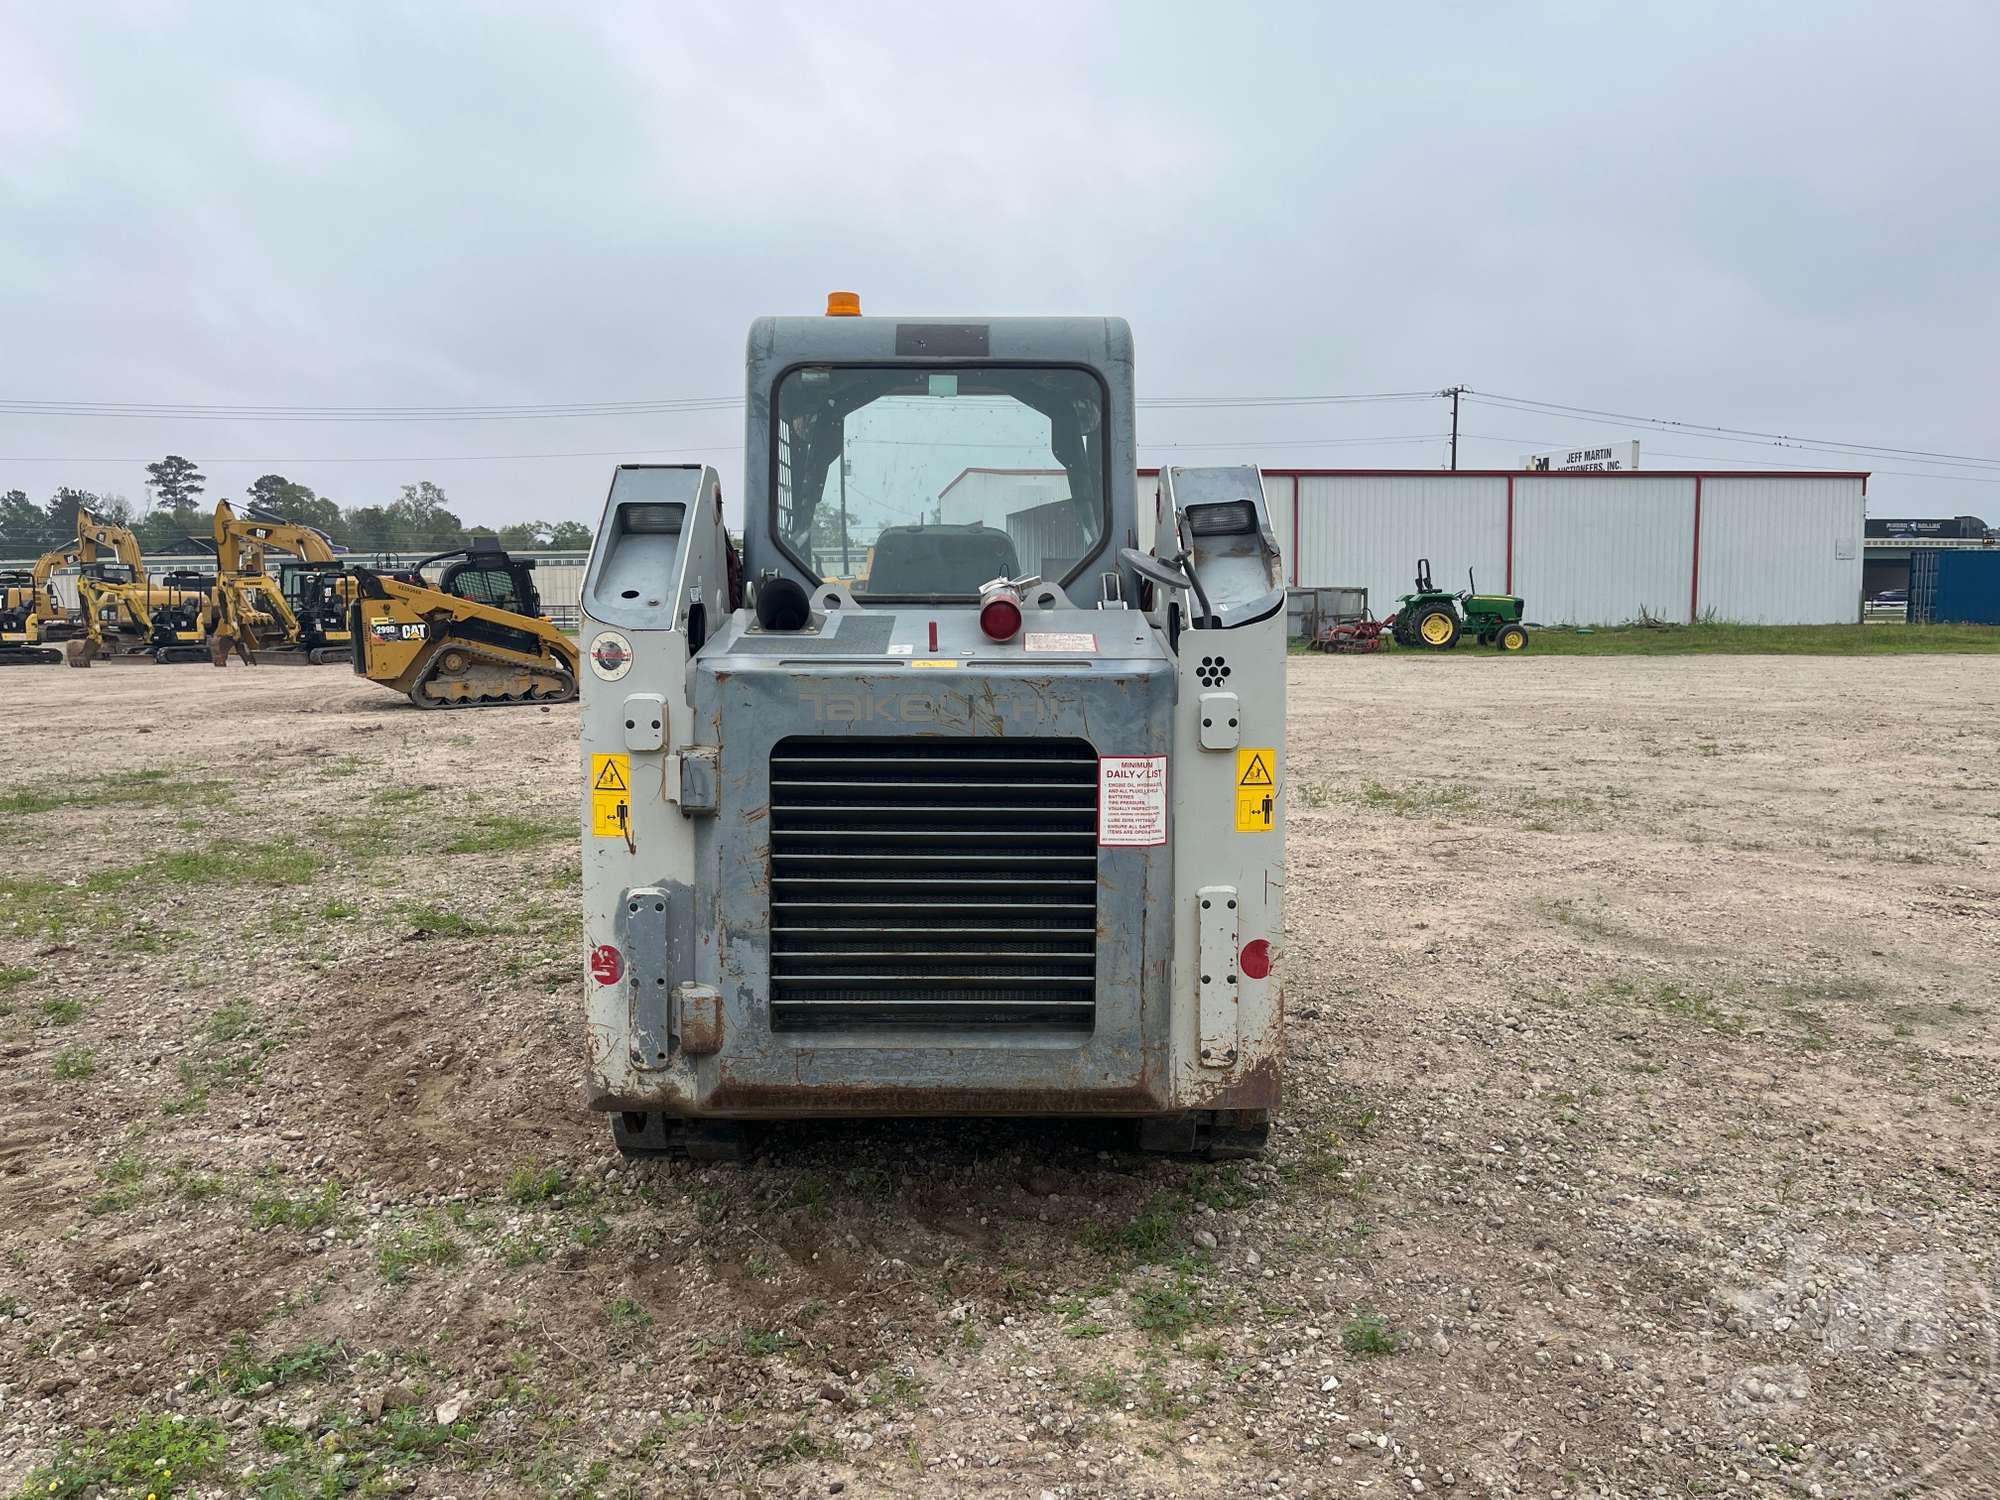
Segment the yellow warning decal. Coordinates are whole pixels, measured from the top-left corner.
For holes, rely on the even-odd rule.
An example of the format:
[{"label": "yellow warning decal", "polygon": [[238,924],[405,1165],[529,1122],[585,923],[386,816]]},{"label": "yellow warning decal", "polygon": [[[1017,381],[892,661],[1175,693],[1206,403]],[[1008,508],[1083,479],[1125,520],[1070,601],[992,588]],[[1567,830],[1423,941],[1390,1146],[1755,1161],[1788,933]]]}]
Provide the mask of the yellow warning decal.
[{"label": "yellow warning decal", "polygon": [[1274,828],[1276,791],[1274,747],[1238,748],[1235,829],[1240,832],[1269,832]]},{"label": "yellow warning decal", "polygon": [[591,761],[591,831],[594,837],[629,838],[631,830],[629,755],[622,753],[592,754]]},{"label": "yellow warning decal", "polygon": [[959,667],[959,662],[954,659],[913,659],[909,664],[912,669],[949,669]]}]

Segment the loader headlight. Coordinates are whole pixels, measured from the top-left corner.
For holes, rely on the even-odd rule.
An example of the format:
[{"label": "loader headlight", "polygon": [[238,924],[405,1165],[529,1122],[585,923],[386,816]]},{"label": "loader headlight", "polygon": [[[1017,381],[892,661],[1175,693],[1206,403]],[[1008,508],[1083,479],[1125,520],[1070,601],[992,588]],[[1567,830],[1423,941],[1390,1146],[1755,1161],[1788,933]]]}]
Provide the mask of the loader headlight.
[{"label": "loader headlight", "polygon": [[1255,506],[1247,500],[1191,506],[1185,511],[1192,533],[1196,536],[1214,536],[1248,534],[1257,531]]},{"label": "loader headlight", "polygon": [[633,503],[621,508],[620,513],[623,531],[633,534],[678,534],[682,528],[685,506],[678,504],[654,503]]}]

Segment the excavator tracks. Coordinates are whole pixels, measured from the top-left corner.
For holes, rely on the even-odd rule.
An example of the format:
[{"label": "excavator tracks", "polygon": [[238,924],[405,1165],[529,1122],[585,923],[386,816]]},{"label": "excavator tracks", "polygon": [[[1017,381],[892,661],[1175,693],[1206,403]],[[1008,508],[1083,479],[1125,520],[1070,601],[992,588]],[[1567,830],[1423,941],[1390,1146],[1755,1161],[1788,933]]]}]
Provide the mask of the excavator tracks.
[{"label": "excavator tracks", "polygon": [[0,646],[0,667],[58,665],[64,661],[64,652],[58,647],[7,643]]},{"label": "excavator tracks", "polygon": [[441,649],[429,669],[413,686],[409,694],[411,702],[424,709],[449,709],[566,702],[578,697],[577,678],[559,664],[529,665],[506,654],[486,650],[473,643],[455,639]]}]

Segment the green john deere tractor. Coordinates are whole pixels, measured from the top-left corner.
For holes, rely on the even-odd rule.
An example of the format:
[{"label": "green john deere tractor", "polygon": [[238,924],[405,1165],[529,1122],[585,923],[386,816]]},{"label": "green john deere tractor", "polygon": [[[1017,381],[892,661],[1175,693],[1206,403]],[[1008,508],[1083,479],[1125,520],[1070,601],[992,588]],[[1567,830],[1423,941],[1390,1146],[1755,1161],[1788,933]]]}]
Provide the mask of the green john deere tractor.
[{"label": "green john deere tractor", "polygon": [[1468,569],[1468,590],[1455,595],[1436,588],[1432,581],[1429,559],[1419,559],[1414,593],[1401,596],[1391,635],[1399,645],[1437,650],[1453,649],[1465,632],[1473,632],[1481,645],[1494,644],[1505,653],[1525,649],[1529,635],[1523,623],[1523,600],[1519,595],[1478,593],[1472,571]]}]

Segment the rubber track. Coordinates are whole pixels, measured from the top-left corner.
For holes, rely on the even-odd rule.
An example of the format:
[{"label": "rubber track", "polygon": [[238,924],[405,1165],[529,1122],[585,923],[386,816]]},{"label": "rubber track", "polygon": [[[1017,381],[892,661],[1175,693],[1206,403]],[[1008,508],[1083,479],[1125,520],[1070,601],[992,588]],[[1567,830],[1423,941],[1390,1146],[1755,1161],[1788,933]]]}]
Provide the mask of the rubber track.
[{"label": "rubber track", "polygon": [[487,661],[512,671],[524,670],[523,663],[456,638],[451,638],[438,652],[429,669],[413,686],[408,695],[413,704],[426,710],[444,710],[532,704],[542,705],[573,701],[578,697],[577,679],[556,659],[552,659],[552,666],[531,669],[559,673],[567,682],[567,691],[559,697],[539,695],[512,695],[484,696],[455,702],[423,697],[424,687],[435,678],[447,651],[462,651],[474,659]]}]

